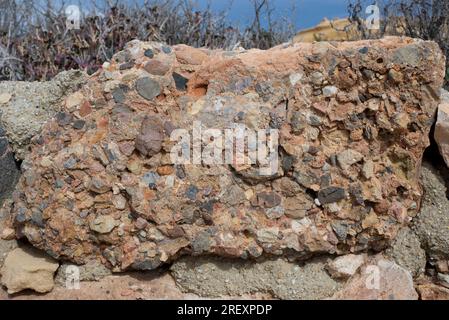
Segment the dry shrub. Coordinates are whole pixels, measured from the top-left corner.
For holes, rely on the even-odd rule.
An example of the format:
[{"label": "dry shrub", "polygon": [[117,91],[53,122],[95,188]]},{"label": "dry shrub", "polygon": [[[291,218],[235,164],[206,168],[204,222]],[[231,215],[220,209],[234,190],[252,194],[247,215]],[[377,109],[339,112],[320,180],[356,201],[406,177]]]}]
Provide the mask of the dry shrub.
[{"label": "dry shrub", "polygon": [[[392,35],[392,30],[401,30],[406,36],[428,40],[432,40],[438,43],[448,59],[449,57],[449,0],[392,0],[376,1],[356,0],[350,2],[348,8],[350,20],[357,24],[358,29],[364,38],[378,37],[382,37],[387,34]],[[365,7],[376,2],[380,8],[381,20],[380,32],[376,33],[370,33],[365,24]],[[446,85],[449,84],[449,69],[447,69],[446,76]]]},{"label": "dry shrub", "polygon": [[89,12],[81,16],[80,30],[69,30],[66,26],[67,17],[64,10],[67,6],[63,3],[56,8],[49,0],[43,5],[41,1],[25,0],[0,0],[0,80],[48,80],[62,70],[75,69],[83,69],[90,73],[95,71],[117,51],[122,49],[125,43],[134,39],[163,41],[170,45],[182,43],[197,47],[203,47],[231,49],[240,46],[247,48],[260,48],[265,49],[290,40],[294,32],[293,23],[287,19],[274,20],[272,6],[270,0],[250,0],[254,6],[254,22],[242,29],[234,25],[228,18],[228,11],[214,12],[208,7],[202,11],[197,11],[190,0],[161,0],[145,1],[141,6],[128,0],[107,0],[91,2],[95,4],[88,8],[81,8],[81,12]]}]

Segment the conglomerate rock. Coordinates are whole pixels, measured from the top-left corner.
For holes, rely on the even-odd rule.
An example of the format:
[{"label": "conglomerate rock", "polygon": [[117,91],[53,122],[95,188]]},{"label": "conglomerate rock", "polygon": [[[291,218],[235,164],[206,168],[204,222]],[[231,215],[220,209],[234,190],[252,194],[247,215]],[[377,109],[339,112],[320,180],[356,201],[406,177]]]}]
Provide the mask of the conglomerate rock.
[{"label": "conglomerate rock", "polygon": [[[444,58],[436,43],[404,38],[386,38],[381,40],[344,43],[325,43],[284,45],[266,51],[256,50],[228,52],[196,49],[185,46],[168,47],[158,43],[131,42],[97,73],[92,76],[80,91],[67,98],[66,109],[44,126],[41,134],[33,139],[31,152],[22,165],[23,173],[11,203],[3,208],[17,234],[55,257],[83,263],[97,257],[114,272],[129,269],[153,269],[182,255],[215,255],[248,259],[266,255],[279,255],[302,258],[321,253],[341,254],[384,248],[419,211],[422,191],[418,181],[421,160],[437,105],[444,74]],[[195,148],[201,148],[201,141],[194,133],[197,122],[203,131],[208,128],[222,130],[242,127],[269,132],[271,141],[275,140],[277,130],[279,142],[274,154],[279,160],[267,174],[264,161],[243,165],[235,161],[225,164],[204,161],[195,165]],[[182,154],[194,150],[191,163],[173,163],[170,152],[174,150]],[[176,129],[185,129],[194,136],[193,141],[171,141]],[[203,151],[222,142],[221,136],[203,137]],[[254,140],[245,148],[254,150]],[[276,163],[272,153],[269,158],[271,164]]]}]

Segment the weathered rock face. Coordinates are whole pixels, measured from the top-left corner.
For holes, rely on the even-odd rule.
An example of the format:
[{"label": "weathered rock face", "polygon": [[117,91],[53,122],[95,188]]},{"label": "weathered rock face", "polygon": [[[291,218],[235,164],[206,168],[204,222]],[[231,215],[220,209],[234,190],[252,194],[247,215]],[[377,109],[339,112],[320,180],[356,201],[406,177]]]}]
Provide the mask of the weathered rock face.
[{"label": "weathered rock face", "polygon": [[72,71],[62,72],[51,81],[45,82],[38,82],[6,81],[0,82],[0,123],[3,127],[17,159],[23,159],[28,152],[31,138],[40,132],[42,126],[58,112],[61,108],[61,99],[81,86],[86,79],[86,75],[80,71]]},{"label": "weathered rock face", "polygon": [[16,248],[17,248],[18,245],[16,241],[14,240],[6,240],[0,239],[0,269],[2,265],[3,266],[4,261],[7,256],[9,252]]},{"label": "weathered rock face", "polygon": [[440,153],[444,160],[447,166],[449,167],[449,94],[446,90],[442,89],[441,92],[441,102],[438,107],[437,120],[435,125],[435,129],[434,136],[435,140],[438,145]]},{"label": "weathered rock face", "polygon": [[[250,258],[265,255],[286,255],[301,258],[320,253],[342,254],[370,249],[382,249],[418,212],[422,191],[417,179],[423,150],[428,144],[428,134],[438,101],[444,73],[444,58],[435,43],[402,38],[387,38],[382,40],[347,43],[298,44],[278,47],[267,51],[226,52],[201,50],[183,46],[170,48],[157,43],[132,42],[99,72],[91,77],[83,89],[68,98],[65,111],[58,113],[33,141],[31,152],[22,165],[23,173],[11,204],[3,209],[20,236],[25,236],[33,245],[59,257],[82,263],[96,257],[115,271],[130,269],[153,269],[182,255],[212,254],[230,257]],[[279,146],[275,150],[280,162],[269,175],[261,173],[260,162],[251,165],[204,163],[200,164],[173,163],[169,154],[178,144],[169,138],[176,128],[192,131],[196,122],[201,122],[201,128],[228,129],[241,125],[248,129],[278,130]],[[198,139],[180,146],[194,153]],[[203,149],[208,148],[212,141],[203,138]]]},{"label": "weathered rock face", "polygon": [[442,172],[433,167],[429,163],[424,163],[422,167],[422,181],[426,192],[422,204],[422,208],[418,216],[413,222],[413,228],[420,240],[422,245],[426,252],[429,264],[435,264],[445,272],[449,272],[447,262],[449,259],[449,228],[446,227],[449,225],[449,201],[446,195],[447,190]]},{"label": "weathered rock face", "polygon": [[364,254],[357,255],[351,254],[338,257],[330,262],[327,266],[327,270],[332,277],[338,279],[347,279],[354,275],[358,270],[364,263],[366,258]]},{"label": "weathered rock face", "polygon": [[422,300],[449,300],[449,289],[446,288],[441,286],[436,285],[432,283],[427,283],[416,286],[420,296],[421,301]]},{"label": "weathered rock face", "polygon": [[0,184],[0,206],[6,198],[11,195],[18,180],[20,172],[15,160],[4,131],[2,127],[0,126]]},{"label": "weathered rock face", "polygon": [[390,257],[400,266],[411,272],[412,276],[416,278],[423,273],[424,273],[426,264],[426,254],[425,250],[421,246],[420,240],[418,237],[409,227],[401,229],[391,247],[392,248],[387,249],[386,254]]},{"label": "weathered rock face", "polygon": [[[98,281],[110,275],[111,275],[111,271],[102,264],[97,261],[93,260],[88,262],[84,265],[78,267],[77,272],[78,270],[79,281],[85,282],[86,281]],[[62,264],[59,268],[55,280],[56,283],[62,286],[66,286],[67,282],[73,280],[73,274],[69,268],[74,266],[71,264]]]},{"label": "weathered rock face", "polygon": [[178,260],[171,267],[171,271],[177,283],[184,291],[194,293],[204,297],[240,296],[253,293],[264,293],[269,294],[274,298],[282,299],[311,300],[317,300],[329,298],[335,293],[342,288],[342,283],[333,280],[325,270],[326,259],[313,259],[303,266],[294,263],[288,262],[281,258],[274,260],[270,260],[254,262],[237,259],[225,259],[206,257],[186,257]]},{"label": "weathered rock face", "polygon": [[344,288],[334,295],[332,299],[345,300],[418,300],[418,295],[414,288],[412,276],[409,272],[392,261],[385,259],[380,256],[372,258],[361,268],[359,273],[355,275],[345,284]]}]

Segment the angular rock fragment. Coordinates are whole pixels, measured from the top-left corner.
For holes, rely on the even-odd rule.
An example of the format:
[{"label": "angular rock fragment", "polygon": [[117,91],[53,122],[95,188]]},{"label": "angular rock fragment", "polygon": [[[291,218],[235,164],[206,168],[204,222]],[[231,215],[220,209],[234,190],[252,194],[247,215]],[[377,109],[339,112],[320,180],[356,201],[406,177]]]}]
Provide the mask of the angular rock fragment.
[{"label": "angular rock fragment", "polygon": [[418,295],[414,288],[412,276],[409,272],[391,261],[378,256],[365,264],[361,269],[359,273],[350,278],[343,288],[333,296],[333,299],[358,300],[418,300]]},{"label": "angular rock fragment", "polygon": [[328,264],[326,268],[332,277],[338,279],[347,279],[355,274],[363,263],[365,262],[365,256],[361,254],[362,255],[358,255],[350,254],[349,255],[341,256],[333,260]]},{"label": "angular rock fragment", "polygon": [[90,228],[91,230],[96,232],[102,234],[110,233],[115,226],[115,220],[113,217],[109,216],[100,216],[90,222]]},{"label": "angular rock fragment", "polygon": [[136,89],[139,94],[143,97],[148,100],[152,100],[153,99],[160,94],[161,90],[160,84],[156,81],[148,77],[144,77],[139,79],[136,81]]},{"label": "angular rock fragment", "polygon": [[324,204],[334,203],[344,199],[345,197],[345,191],[343,188],[337,187],[328,187],[324,189],[323,189],[318,192],[318,197],[319,203]]},{"label": "angular rock fragment", "polygon": [[175,82],[175,85],[178,90],[185,91],[187,87],[188,79],[181,75],[181,74],[174,72],[173,74],[173,78]]},{"label": "angular rock fragment", "polygon": [[[444,78],[444,57],[435,43],[405,38],[386,38],[381,40],[344,43],[295,44],[271,49],[229,52],[199,50],[194,56],[184,55],[185,46],[171,48],[158,43],[132,41],[102,70],[91,76],[87,84],[66,103],[66,115],[46,124],[40,136],[34,139],[30,154],[22,164],[23,175],[13,196],[13,203],[4,207],[19,235],[53,255],[79,264],[98,258],[113,271],[154,269],[183,255],[215,255],[246,259],[269,255],[304,259],[316,254],[326,253],[339,255],[386,247],[396,235],[418,212],[422,193],[418,178],[423,151],[428,145],[428,134],[438,102],[438,94]],[[254,152],[259,144],[250,137],[252,131],[272,142],[264,144],[270,155],[254,162]],[[168,62],[170,71],[156,76],[144,68],[152,60]],[[228,131],[248,134],[244,147],[237,145],[237,136],[225,137]],[[393,67],[408,83],[394,81],[386,75]],[[122,69],[119,65],[134,60],[133,68]],[[224,141],[231,142],[231,153],[223,149]],[[83,126],[72,126],[77,119],[85,122]],[[123,95],[116,88],[128,88]],[[368,53],[359,52],[368,46]]]},{"label": "angular rock fragment", "polygon": [[357,151],[350,149],[346,150],[345,150],[338,155],[337,158],[339,164],[342,169],[349,169],[351,165],[355,164],[363,159],[363,155]]}]

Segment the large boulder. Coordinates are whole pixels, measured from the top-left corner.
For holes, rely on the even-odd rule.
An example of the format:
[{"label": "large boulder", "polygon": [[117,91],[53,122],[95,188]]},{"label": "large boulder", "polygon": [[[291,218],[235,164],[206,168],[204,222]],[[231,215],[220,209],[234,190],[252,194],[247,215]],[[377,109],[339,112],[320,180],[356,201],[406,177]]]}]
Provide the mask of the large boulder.
[{"label": "large boulder", "polygon": [[[4,206],[19,237],[24,236],[35,246],[57,257],[80,263],[96,258],[115,271],[130,269],[153,269],[182,255],[214,255],[247,259],[265,255],[285,256],[304,259],[316,254],[329,253],[338,255],[385,248],[419,211],[423,191],[418,181],[423,150],[429,145],[428,135],[438,103],[444,75],[445,59],[436,43],[404,38],[386,38],[381,40],[341,43],[324,43],[283,45],[266,51],[256,50],[228,52],[203,50],[182,46],[168,47],[158,43],[133,41],[91,78],[82,89],[67,98],[64,110],[58,113],[32,141],[31,151],[22,164],[23,173],[10,205]],[[239,133],[241,128],[250,138],[234,148],[235,135],[226,136],[226,150],[221,150],[223,133]],[[259,158],[257,147],[271,151],[268,157]],[[259,129],[259,144],[250,135]],[[268,147],[262,139],[268,134]]]}]

